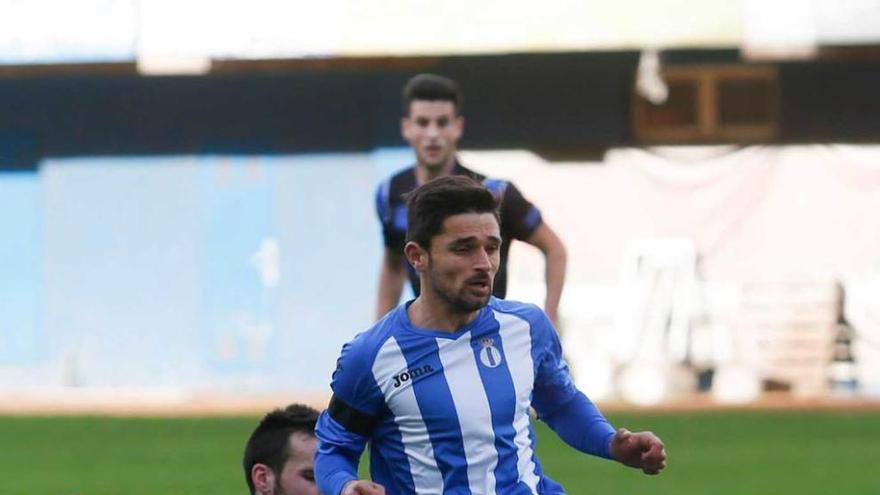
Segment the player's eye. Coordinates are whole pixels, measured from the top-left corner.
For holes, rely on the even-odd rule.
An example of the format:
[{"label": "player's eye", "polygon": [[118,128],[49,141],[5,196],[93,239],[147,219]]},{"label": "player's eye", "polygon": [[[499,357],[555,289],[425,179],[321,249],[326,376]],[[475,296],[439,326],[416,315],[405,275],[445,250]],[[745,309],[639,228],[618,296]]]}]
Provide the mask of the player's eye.
[{"label": "player's eye", "polygon": [[315,480],[314,472],[311,470],[306,470],[301,473],[302,478],[306,479],[307,481],[314,482]]},{"label": "player's eye", "polygon": [[458,244],[452,246],[451,250],[456,253],[467,253],[472,250],[472,246],[465,244]]}]

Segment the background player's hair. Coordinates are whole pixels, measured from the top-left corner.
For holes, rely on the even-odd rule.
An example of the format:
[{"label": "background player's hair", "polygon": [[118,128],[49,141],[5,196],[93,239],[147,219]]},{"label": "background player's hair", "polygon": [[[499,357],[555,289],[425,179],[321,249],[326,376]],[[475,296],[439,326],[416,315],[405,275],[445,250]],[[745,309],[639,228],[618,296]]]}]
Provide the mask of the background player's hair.
[{"label": "background player's hair", "polygon": [[290,451],[289,437],[293,433],[299,432],[313,436],[319,412],[311,407],[299,404],[292,404],[282,409],[277,409],[267,414],[260,422],[246,443],[243,459],[243,466],[246,480],[251,494],[255,493],[251,472],[254,465],[259,463],[268,466],[274,472],[279,475],[287,459],[294,453]]},{"label": "background player's hair", "polygon": [[500,223],[498,208],[499,203],[493,194],[482,184],[469,176],[455,175],[434,179],[422,185],[407,195],[408,220],[407,241],[415,242],[426,250],[430,248],[431,239],[442,231],[444,221],[451,216],[466,213],[492,213]]},{"label": "background player's hair", "polygon": [[409,115],[410,103],[415,100],[440,101],[447,101],[453,103],[457,115],[461,114],[463,103],[463,95],[459,86],[454,80],[440,75],[427,73],[422,73],[411,78],[403,88],[402,95],[403,111],[404,115]]}]

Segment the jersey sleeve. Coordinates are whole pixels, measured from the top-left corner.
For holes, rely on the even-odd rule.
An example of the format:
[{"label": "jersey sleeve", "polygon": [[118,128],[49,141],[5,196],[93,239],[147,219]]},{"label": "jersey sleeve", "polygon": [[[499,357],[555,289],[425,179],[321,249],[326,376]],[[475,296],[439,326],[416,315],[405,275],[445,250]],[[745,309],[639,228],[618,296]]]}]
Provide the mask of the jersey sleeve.
[{"label": "jersey sleeve", "polygon": [[328,412],[338,423],[353,433],[368,437],[379,418],[384,403],[384,399],[373,377],[372,370],[372,361],[376,352],[367,342],[365,337],[361,335],[343,347],[332,378],[331,387],[333,394]]},{"label": "jersey sleeve", "polygon": [[540,312],[537,321],[533,323],[534,327],[533,341],[538,351],[532,404],[539,417],[550,415],[576,396],[579,392],[574,384],[569,371],[568,365],[562,355],[562,351],[558,336],[550,321],[543,312]]},{"label": "jersey sleeve", "polygon": [[615,432],[614,428],[591,401],[583,393],[578,392],[575,397],[549,415],[542,416],[542,420],[549,426],[569,445],[582,452],[611,460],[610,444]]},{"label": "jersey sleeve", "polygon": [[508,182],[503,192],[501,203],[501,218],[506,230],[516,239],[524,241],[530,237],[540,225],[542,221],[542,217],[538,208],[526,199],[513,183]]},{"label": "jersey sleeve", "polygon": [[316,435],[318,442],[314,462],[315,481],[322,493],[336,495],[340,493],[347,482],[357,479],[358,463],[366,444],[366,439],[352,433],[333,419],[329,412],[325,410],[319,417],[316,427]]},{"label": "jersey sleeve", "polygon": [[322,491],[328,494],[338,494],[346,482],[357,478],[357,464],[373,429],[379,423],[383,399],[377,385],[372,377],[370,349],[360,337],[344,346],[333,375],[331,386],[333,393],[329,406],[320,416],[315,431],[318,442],[318,447],[315,458],[316,481]]},{"label": "jersey sleeve", "polygon": [[599,410],[575,385],[570,375],[568,366],[562,355],[562,350],[557,333],[548,318],[541,312],[541,317],[536,324],[536,339],[539,347],[540,357],[536,371],[535,384],[532,404],[540,419],[550,426],[566,443],[582,452],[610,459],[609,445],[615,430]]}]

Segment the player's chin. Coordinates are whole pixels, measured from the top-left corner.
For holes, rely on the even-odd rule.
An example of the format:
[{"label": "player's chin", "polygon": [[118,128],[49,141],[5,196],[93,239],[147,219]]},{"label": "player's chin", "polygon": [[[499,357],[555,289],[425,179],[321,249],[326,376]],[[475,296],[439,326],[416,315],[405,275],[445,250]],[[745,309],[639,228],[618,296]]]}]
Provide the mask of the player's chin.
[{"label": "player's chin", "polygon": [[457,302],[457,306],[462,310],[469,312],[479,310],[488,304],[491,293],[485,295],[461,294]]},{"label": "player's chin", "polygon": [[447,162],[448,156],[444,151],[440,150],[423,150],[421,154],[421,159],[422,163],[426,164],[430,168],[439,168],[443,166]]},{"label": "player's chin", "polygon": [[491,291],[487,292],[480,291],[480,293],[476,294],[471,294],[468,296],[462,298],[465,302],[466,305],[470,306],[472,310],[476,310],[481,308],[487,305],[491,296]]}]

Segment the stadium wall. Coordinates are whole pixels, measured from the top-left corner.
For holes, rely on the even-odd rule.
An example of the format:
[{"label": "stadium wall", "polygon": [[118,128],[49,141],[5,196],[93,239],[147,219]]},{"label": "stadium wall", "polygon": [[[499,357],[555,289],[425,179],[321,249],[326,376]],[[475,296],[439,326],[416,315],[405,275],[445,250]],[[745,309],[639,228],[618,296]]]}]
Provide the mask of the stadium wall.
[{"label": "stadium wall", "polygon": [[[242,395],[283,391],[309,394],[324,393],[341,345],[371,323],[381,242],[372,206],[375,184],[412,158],[408,149],[394,148],[367,153],[233,156],[109,157],[46,160],[33,172],[0,173],[0,258],[3,274],[0,278],[0,388],[3,392],[141,389],[173,393],[206,391]],[[567,338],[575,337],[569,351],[577,372],[583,350],[610,352],[627,341],[615,328],[615,310],[626,295],[618,291],[627,251],[644,239],[683,238],[694,241],[709,307],[700,310],[733,329],[744,312],[736,289],[746,283],[784,284],[793,280],[828,283],[841,279],[864,288],[852,301],[865,316],[856,320],[862,331],[877,331],[870,292],[877,279],[880,224],[868,212],[877,210],[877,149],[872,147],[809,146],[706,149],[703,154],[666,155],[631,149],[616,150],[599,163],[550,163],[529,151],[466,151],[462,158],[477,169],[515,180],[568,244],[571,262],[562,310]],[[542,261],[533,251],[520,245],[512,253],[511,298],[542,302]],[[864,389],[880,390],[876,366]],[[709,362],[726,351],[709,350]]]}]

